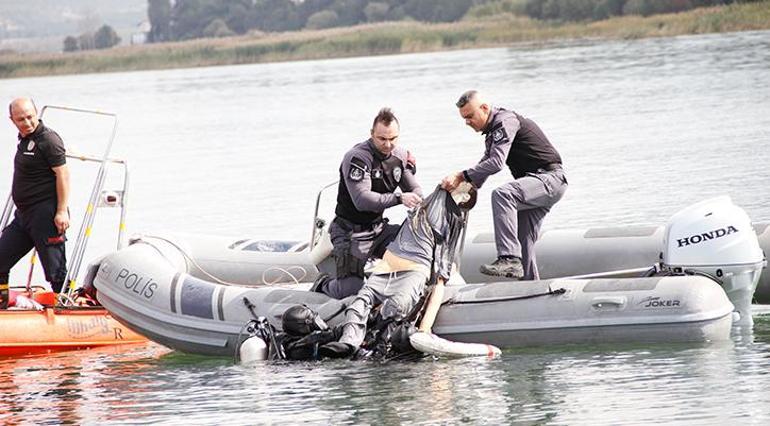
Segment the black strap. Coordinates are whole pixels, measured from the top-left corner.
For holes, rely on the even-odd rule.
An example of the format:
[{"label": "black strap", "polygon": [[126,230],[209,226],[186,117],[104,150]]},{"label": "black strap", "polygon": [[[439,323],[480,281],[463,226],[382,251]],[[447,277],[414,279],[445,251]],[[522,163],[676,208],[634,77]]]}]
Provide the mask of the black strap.
[{"label": "black strap", "polygon": [[248,298],[244,296],[243,301],[244,305],[248,308],[252,316],[256,321],[260,317],[256,314],[255,310],[255,306]]},{"label": "black strap", "polygon": [[432,290],[426,292],[424,291],[420,298],[413,308],[411,312],[404,318],[404,320],[413,324],[416,324],[417,320],[423,318],[425,308],[427,307],[427,303],[430,298],[430,294],[432,294]]},{"label": "black strap", "polygon": [[361,232],[371,230],[376,226],[382,222],[385,221],[382,216],[369,223],[365,224],[358,224],[340,216],[336,216],[333,220],[338,226],[347,232]]},{"label": "black strap", "polygon": [[548,292],[543,293],[539,293],[521,296],[515,296],[503,298],[493,299],[474,300],[462,301],[456,301],[453,299],[449,299],[441,305],[450,305],[473,304],[489,303],[498,302],[517,300],[522,300],[545,296],[554,295],[560,295],[566,293],[566,288],[560,288],[553,290],[549,287]]}]

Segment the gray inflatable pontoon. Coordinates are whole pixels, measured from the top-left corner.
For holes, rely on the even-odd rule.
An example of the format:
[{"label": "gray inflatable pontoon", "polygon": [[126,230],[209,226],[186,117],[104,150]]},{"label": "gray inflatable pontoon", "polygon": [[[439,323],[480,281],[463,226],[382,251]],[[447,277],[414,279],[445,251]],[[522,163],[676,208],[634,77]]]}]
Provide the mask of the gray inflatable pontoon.
[{"label": "gray inflatable pontoon", "polygon": [[[560,275],[566,276],[538,281],[465,283],[483,278],[475,273],[479,263],[495,256],[484,236],[476,238],[463,249],[461,272],[450,280],[433,331],[448,340],[490,344],[505,348],[533,345],[614,342],[665,342],[728,340],[732,325],[751,326],[751,300],[766,262],[748,216],[725,196],[692,205],[673,216],[665,228],[655,228],[632,234],[603,230],[547,232],[538,246],[538,262],[545,277]],[[89,278],[98,290],[98,300],[123,324],[157,342],[177,350],[208,355],[235,355],[245,325],[256,316],[263,316],[280,330],[280,315],[291,306],[304,303],[318,312],[332,326],[340,323],[347,300],[338,301],[306,290],[319,271],[333,272],[329,235],[314,231],[313,244],[281,241],[241,240],[195,235],[162,237],[145,235],[133,239],[130,246],[108,255],[90,265]],[[651,260],[648,252],[656,252]]]},{"label": "gray inflatable pontoon", "polygon": [[[537,262],[541,278],[551,278],[594,274],[599,275],[606,274],[611,275],[612,271],[620,271],[647,267],[659,262],[663,249],[665,226],[635,226],[602,227],[581,229],[557,229],[544,231],[536,246]],[[481,233],[466,241],[462,259],[461,272],[468,281],[479,282],[488,282],[496,279],[479,273],[478,266],[495,258],[496,252],[493,233]],[[753,298],[756,303],[770,304],[770,269],[764,269],[761,275]],[[770,253],[770,222],[756,222],[752,224],[760,246],[764,253]]]},{"label": "gray inflatable pontoon", "polygon": [[[453,281],[446,287],[445,302],[434,326],[434,333],[455,341],[493,344],[502,348],[549,344],[616,342],[658,342],[711,341],[728,339],[733,319],[733,306],[717,283],[700,275],[625,279],[551,280],[512,283],[466,284],[461,281]],[[246,338],[243,328],[254,317],[248,304],[253,305],[253,312],[280,329],[280,315],[291,306],[304,303],[319,313],[331,325],[338,325],[342,318],[342,311],[350,299],[340,301],[307,290],[310,284],[284,284],[258,287],[215,283],[179,270],[165,257],[166,249],[145,240],[102,258],[93,282],[98,290],[98,299],[116,319],[130,328],[165,346],[189,353],[230,356],[234,354],[241,340]],[[241,264],[235,259],[231,265],[247,271],[249,262]],[[240,281],[247,283],[252,282],[252,275],[248,274]],[[206,269],[207,261],[198,260],[198,267]]]}]

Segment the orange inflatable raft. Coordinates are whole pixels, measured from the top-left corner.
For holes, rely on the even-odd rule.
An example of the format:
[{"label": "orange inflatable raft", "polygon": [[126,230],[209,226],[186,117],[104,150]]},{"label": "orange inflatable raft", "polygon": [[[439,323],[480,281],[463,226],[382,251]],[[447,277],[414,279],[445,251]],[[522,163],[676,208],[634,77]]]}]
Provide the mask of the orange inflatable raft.
[{"label": "orange inflatable raft", "polygon": [[[31,294],[22,291],[13,296],[22,295],[43,305],[43,309],[20,309],[13,306],[0,312],[0,357],[4,357],[47,353],[58,351],[73,350],[112,345],[134,344],[148,342],[146,338],[130,330],[115,320],[106,309],[100,306],[54,306],[55,294],[49,291],[38,291]],[[16,298],[11,296],[12,306]]]}]

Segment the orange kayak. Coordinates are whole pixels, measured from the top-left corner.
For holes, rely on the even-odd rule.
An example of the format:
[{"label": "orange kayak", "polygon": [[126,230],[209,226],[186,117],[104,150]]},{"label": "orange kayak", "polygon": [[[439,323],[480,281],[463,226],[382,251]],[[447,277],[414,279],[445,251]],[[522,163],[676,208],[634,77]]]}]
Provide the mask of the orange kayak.
[{"label": "orange kayak", "polygon": [[147,342],[146,338],[132,331],[115,320],[106,309],[100,306],[63,306],[47,307],[42,310],[22,310],[14,309],[0,310],[0,357],[47,353],[51,352]]}]

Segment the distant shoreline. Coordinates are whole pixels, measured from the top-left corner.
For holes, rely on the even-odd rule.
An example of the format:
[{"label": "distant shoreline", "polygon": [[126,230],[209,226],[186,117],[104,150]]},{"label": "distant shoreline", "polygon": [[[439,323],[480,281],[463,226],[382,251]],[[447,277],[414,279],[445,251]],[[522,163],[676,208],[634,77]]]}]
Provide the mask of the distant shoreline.
[{"label": "distant shoreline", "polygon": [[413,22],[392,22],[314,31],[303,31],[269,34],[255,34],[219,39],[202,39],[179,42],[122,47],[106,50],[50,54],[14,54],[0,55],[0,79],[39,76],[166,69],[379,55],[507,46],[523,42],[540,42],[587,38],[611,40],[770,29],[770,0],[697,9],[681,13],[649,16],[626,16],[588,23],[550,23],[509,15],[485,19],[474,19],[444,24],[429,24]]}]

